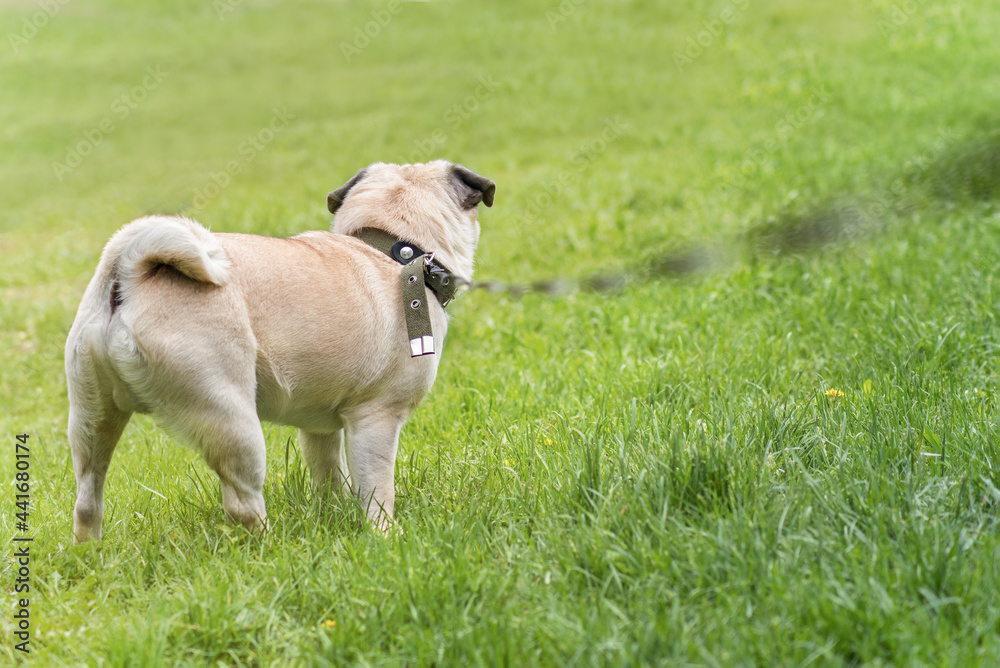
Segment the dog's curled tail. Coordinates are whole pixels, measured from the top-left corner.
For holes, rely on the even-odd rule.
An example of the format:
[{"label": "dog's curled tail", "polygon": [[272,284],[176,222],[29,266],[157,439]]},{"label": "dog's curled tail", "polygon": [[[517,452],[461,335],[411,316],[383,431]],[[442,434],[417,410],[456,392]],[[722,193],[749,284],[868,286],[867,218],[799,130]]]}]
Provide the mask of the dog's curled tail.
[{"label": "dog's curled tail", "polygon": [[138,219],[127,225],[112,237],[103,253],[112,265],[122,288],[126,290],[161,265],[168,265],[193,280],[222,286],[228,278],[230,264],[225,252],[218,240],[206,229],[195,221],[183,217],[151,216]]},{"label": "dog's curled tail", "polygon": [[138,219],[128,224],[115,233],[104,248],[98,267],[86,290],[67,340],[66,353],[67,374],[71,374],[93,350],[107,349],[108,326],[118,307],[128,303],[133,288],[159,266],[168,265],[192,280],[207,284],[224,285],[229,277],[230,262],[221,244],[209,231],[193,220],[179,217],[151,216]]}]

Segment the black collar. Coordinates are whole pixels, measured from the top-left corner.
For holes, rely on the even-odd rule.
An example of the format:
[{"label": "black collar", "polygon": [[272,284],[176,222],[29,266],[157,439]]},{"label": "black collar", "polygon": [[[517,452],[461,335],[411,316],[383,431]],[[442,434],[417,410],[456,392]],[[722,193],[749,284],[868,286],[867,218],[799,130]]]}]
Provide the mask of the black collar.
[{"label": "black collar", "polygon": [[401,265],[407,265],[420,257],[424,263],[424,276],[426,284],[432,291],[442,307],[446,307],[453,299],[457,291],[460,280],[430,254],[420,249],[417,245],[377,228],[365,227],[356,231],[351,235],[387,255]]}]

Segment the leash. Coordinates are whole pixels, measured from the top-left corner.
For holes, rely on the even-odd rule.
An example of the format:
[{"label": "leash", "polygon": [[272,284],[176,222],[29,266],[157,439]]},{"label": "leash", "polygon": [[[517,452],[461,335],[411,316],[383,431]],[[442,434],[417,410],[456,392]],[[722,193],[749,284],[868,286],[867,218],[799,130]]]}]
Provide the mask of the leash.
[{"label": "leash", "polygon": [[617,293],[631,286],[662,278],[678,277],[708,270],[719,263],[718,254],[708,247],[698,247],[681,250],[673,250],[665,252],[632,270],[601,271],[582,278],[563,277],[524,284],[514,284],[497,281],[463,282],[470,290],[480,289],[492,293],[505,293],[517,299],[533,292],[558,297],[577,292],[600,293]]},{"label": "leash", "polygon": [[449,273],[445,274],[456,289],[481,290],[495,294],[506,294],[517,299],[532,293],[558,297],[576,293],[618,293],[630,287],[658,280],[675,279],[734,267],[744,263],[753,263],[761,258],[801,254],[842,241],[856,238],[881,227],[885,223],[871,214],[871,203],[851,202],[838,205],[822,207],[799,214],[790,214],[754,226],[745,232],[713,243],[694,244],[665,250],[628,269],[599,271],[581,278],[561,277],[523,284],[494,281],[469,281]]},{"label": "leash", "polygon": [[706,270],[720,263],[719,250],[700,246],[663,253],[639,268],[631,271],[599,272],[581,279],[569,278],[557,278],[526,284],[517,284],[498,281],[469,281],[453,273],[434,258],[434,254],[425,252],[413,243],[377,228],[367,227],[354,232],[353,236],[385,254],[403,267],[401,278],[408,332],[412,357],[434,353],[434,344],[427,307],[424,301],[424,287],[429,287],[443,308],[447,307],[461,290],[483,290],[490,293],[505,293],[518,298],[530,293],[562,296],[575,292],[613,293],[622,291],[628,286],[660,278],[677,277]]},{"label": "leash", "polygon": [[516,298],[535,293],[558,297],[576,292],[613,293],[653,280],[677,278],[754,263],[763,258],[803,254],[837,243],[859,239],[885,229],[890,221],[912,213],[921,205],[908,188],[930,191],[931,199],[953,201],[965,198],[988,200],[1000,195],[1000,134],[983,145],[975,143],[935,159],[930,165],[896,178],[908,186],[900,193],[894,180],[892,188],[884,188],[866,196],[844,199],[795,213],[786,213],[755,224],[746,231],[711,244],[696,244],[664,251],[627,270],[601,271],[582,278],[558,278],[523,284],[494,281],[468,281],[450,271],[414,245],[372,228],[361,229],[362,238],[389,255],[399,263],[410,267],[401,249],[408,248],[424,259],[423,277],[443,306],[449,304],[460,289],[504,293]]},{"label": "leash", "polygon": [[959,143],[957,137],[941,133],[942,139],[916,153],[900,171],[867,193],[845,196],[798,211],[787,211],[754,224],[745,231],[714,243],[691,245],[662,252],[630,270],[599,272],[581,279],[559,278],[527,284],[512,284],[496,281],[462,283],[471,290],[479,289],[521,297],[531,292],[559,296],[575,292],[614,293],[631,286],[659,279],[681,278],[690,275],[755,263],[762,259],[804,254],[842,242],[850,242],[879,233],[896,221],[912,215],[929,206],[959,202],[988,202],[1000,199],[1000,130],[991,129],[974,134]]},{"label": "leash", "polygon": [[888,224],[888,219],[906,214],[914,207],[909,201],[898,201],[889,203],[883,198],[849,200],[820,206],[797,213],[788,213],[754,225],[744,232],[711,243],[691,244],[662,251],[629,269],[602,271],[580,278],[556,278],[525,284],[516,284],[497,281],[470,282],[454,277],[462,286],[472,290],[481,289],[491,293],[505,293],[517,299],[533,292],[558,297],[576,292],[595,293],[616,293],[630,287],[658,280],[675,279],[757,263],[760,259],[802,254],[878,232]]}]

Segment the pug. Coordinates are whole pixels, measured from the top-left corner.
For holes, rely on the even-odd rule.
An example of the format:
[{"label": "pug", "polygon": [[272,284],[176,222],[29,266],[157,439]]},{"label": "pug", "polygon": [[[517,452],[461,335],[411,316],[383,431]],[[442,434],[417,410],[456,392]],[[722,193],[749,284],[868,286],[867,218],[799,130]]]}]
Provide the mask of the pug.
[{"label": "pug", "polygon": [[351,491],[363,501],[370,524],[385,532],[393,524],[395,460],[401,428],[433,385],[448,324],[445,308],[456,287],[471,280],[479,235],[478,204],[493,206],[495,183],[460,165],[441,160],[420,164],[372,164],[327,196],[328,208],[335,215],[331,231],[315,231],[288,238],[210,232],[192,219],[151,215],[126,225],[110,239],[84,295],[66,343],[65,361],[70,409],[68,431],[77,486],[73,528],[77,543],[102,537],[104,480],[116,445],[132,413],[150,414],[165,429],[197,449],[220,478],[225,512],[252,530],[265,526],[267,515],[262,491],[267,464],[261,420],[299,427],[301,451],[317,487]]}]

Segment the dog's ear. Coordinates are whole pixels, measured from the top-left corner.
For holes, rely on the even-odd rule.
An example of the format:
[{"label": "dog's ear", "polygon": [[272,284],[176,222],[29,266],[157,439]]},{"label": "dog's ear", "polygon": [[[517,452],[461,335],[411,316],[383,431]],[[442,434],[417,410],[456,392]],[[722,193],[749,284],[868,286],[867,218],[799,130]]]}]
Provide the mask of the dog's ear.
[{"label": "dog's ear", "polygon": [[496,186],[493,181],[478,174],[459,164],[452,164],[451,169],[450,180],[458,195],[460,203],[464,209],[471,209],[481,202],[492,208]]},{"label": "dog's ear", "polygon": [[328,208],[331,213],[335,214],[341,206],[349,192],[366,174],[367,168],[362,168],[349,181],[339,188],[329,193],[327,199]]}]

